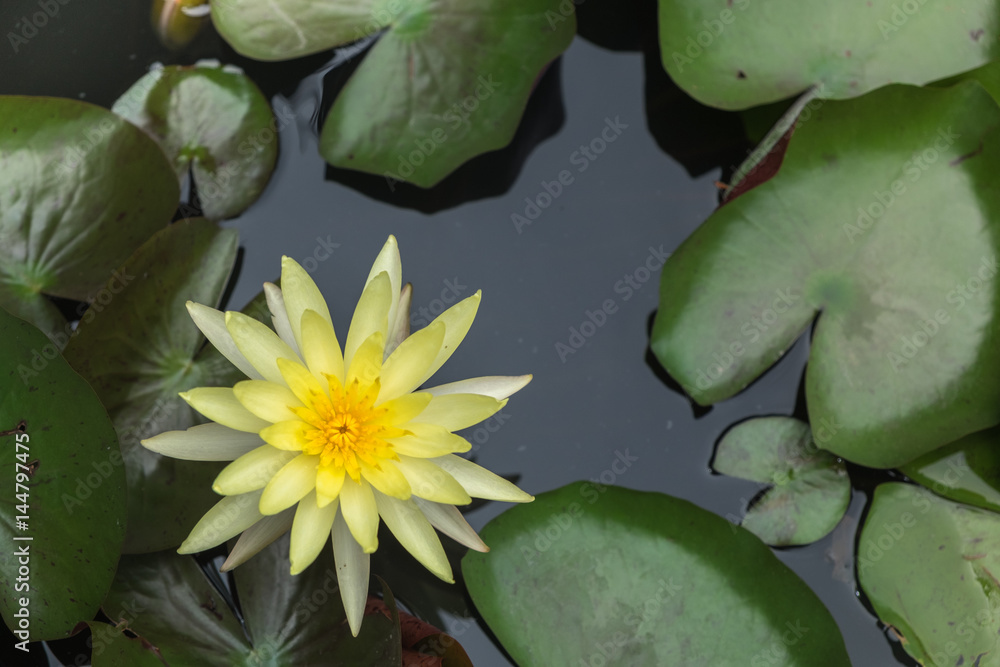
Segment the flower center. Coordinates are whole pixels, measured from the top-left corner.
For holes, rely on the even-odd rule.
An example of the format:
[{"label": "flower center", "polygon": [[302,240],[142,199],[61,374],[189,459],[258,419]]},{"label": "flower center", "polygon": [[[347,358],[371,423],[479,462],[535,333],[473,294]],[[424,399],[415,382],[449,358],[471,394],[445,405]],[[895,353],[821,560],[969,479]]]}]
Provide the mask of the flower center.
[{"label": "flower center", "polygon": [[383,422],[387,412],[385,407],[373,408],[380,387],[376,382],[363,391],[356,380],[345,390],[335,378],[330,378],[330,396],[323,394],[313,395],[311,403],[298,413],[312,428],[305,433],[306,443],[302,452],[320,457],[319,467],[343,470],[356,481],[360,480],[362,464],[379,469],[380,460],[397,458],[392,446],[383,439],[396,430]]}]

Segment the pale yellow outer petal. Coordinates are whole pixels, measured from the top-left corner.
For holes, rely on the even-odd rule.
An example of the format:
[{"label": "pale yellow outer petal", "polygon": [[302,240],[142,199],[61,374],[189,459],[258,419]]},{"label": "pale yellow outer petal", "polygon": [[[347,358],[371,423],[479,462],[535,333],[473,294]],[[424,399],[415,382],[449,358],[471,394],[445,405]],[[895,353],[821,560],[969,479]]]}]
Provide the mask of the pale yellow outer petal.
[{"label": "pale yellow outer petal", "polygon": [[327,304],[316,284],[304,269],[292,258],[285,256],[282,260],[281,288],[288,318],[293,334],[298,343],[301,351],[303,344],[301,325],[303,313],[307,310],[312,310],[333,328],[331,315]]},{"label": "pale yellow outer petal", "polygon": [[406,429],[410,433],[398,438],[389,438],[385,441],[390,443],[397,454],[420,458],[432,458],[453,453],[463,453],[471,450],[471,444],[462,437],[452,433],[443,427],[431,424],[415,423],[407,425]]},{"label": "pale yellow outer petal", "polygon": [[179,394],[189,405],[207,418],[224,426],[243,432],[257,433],[270,424],[246,409],[237,399],[232,388],[218,387],[195,388]]},{"label": "pale yellow outer petal", "polygon": [[380,350],[380,356],[384,355],[384,343],[388,330],[388,312],[392,305],[393,295],[388,276],[383,273],[375,277],[365,288],[360,298],[354,313],[346,341],[344,351],[345,366],[349,368],[358,349],[373,335],[377,333],[382,333],[383,346]]},{"label": "pale yellow outer petal", "polygon": [[280,450],[268,444],[265,444],[238,458],[223,469],[216,478],[213,484],[213,490],[222,495],[237,495],[264,488],[276,473],[291,460],[297,456],[297,452]]},{"label": "pale yellow outer petal", "polygon": [[414,496],[413,501],[434,527],[441,532],[467,547],[480,552],[488,552],[489,548],[465,519],[461,512],[453,505],[433,502]]},{"label": "pale yellow outer petal", "polygon": [[232,390],[237,400],[250,412],[269,424],[300,419],[290,408],[295,407],[304,407],[302,403],[286,386],[267,381],[243,381],[236,384]]},{"label": "pale yellow outer petal", "polygon": [[396,311],[395,322],[390,324],[389,332],[386,345],[385,354],[386,359],[410,333],[410,313],[412,298],[412,286],[408,282],[401,290],[400,297]]},{"label": "pale yellow outer petal", "polygon": [[511,502],[529,502],[535,499],[510,482],[502,478],[470,461],[454,455],[448,455],[431,460],[453,476],[465,489],[471,497]]},{"label": "pale yellow outer petal", "polygon": [[340,509],[353,537],[362,547],[366,553],[372,553],[377,550],[378,542],[377,537],[379,522],[378,512],[373,491],[370,485],[363,478],[359,483],[346,478],[340,492]]},{"label": "pale yellow outer petal", "polygon": [[292,575],[298,574],[312,564],[330,538],[334,519],[337,513],[339,503],[334,501],[321,508],[317,504],[317,500],[315,491],[307,495],[298,503],[291,531],[290,553],[290,571]]},{"label": "pale yellow outer petal", "polygon": [[383,403],[376,401],[376,406],[386,408],[388,412],[382,417],[375,422],[394,426],[403,424],[412,420],[419,416],[431,401],[432,397],[428,394],[422,392],[407,394]]},{"label": "pale yellow outer petal", "polygon": [[335,377],[343,384],[345,372],[343,354],[332,325],[314,311],[308,309],[303,313],[301,322],[302,354],[307,366],[318,380],[325,381],[324,375],[329,375]]},{"label": "pale yellow outer petal", "polygon": [[284,465],[273,477],[264,489],[259,505],[260,512],[265,515],[272,515],[291,507],[314,489],[316,480],[316,469],[320,458],[314,455],[300,454]]},{"label": "pale yellow outer petal", "polygon": [[471,502],[471,497],[456,479],[438,465],[427,459],[423,459],[401,456],[396,464],[399,470],[409,483],[412,494],[428,500],[455,505],[463,505]]},{"label": "pale yellow outer petal", "polygon": [[387,313],[389,325],[393,324],[396,320],[400,295],[402,286],[401,273],[401,262],[396,237],[390,235],[373,264],[372,268],[366,281],[366,288],[380,273],[385,272],[389,280],[392,300]]},{"label": "pale yellow outer petal", "polygon": [[262,375],[255,369],[238,348],[226,326],[224,313],[204,305],[189,301],[185,304],[193,321],[215,348],[226,358],[251,379],[263,379]]},{"label": "pale yellow outer petal", "polygon": [[328,395],[324,385],[329,383],[321,384],[313,374],[302,364],[279,358],[277,364],[287,386],[303,405],[310,405],[320,396]]},{"label": "pale yellow outer petal", "polygon": [[394,461],[390,460],[382,460],[377,468],[361,462],[360,465],[362,477],[372,485],[377,491],[402,499],[410,498],[411,490],[407,478],[401,473]]},{"label": "pale yellow outer petal", "polygon": [[282,383],[282,378],[275,363],[278,358],[285,358],[295,361],[299,360],[297,353],[274,332],[267,326],[253,318],[238,312],[226,312],[226,327],[240,351],[260,374],[267,380],[274,383]]},{"label": "pale yellow outer petal", "polygon": [[318,470],[316,486],[317,496],[317,504],[322,507],[337,499],[343,486],[346,475],[344,469],[334,470],[322,467]]},{"label": "pale yellow outer petal", "polygon": [[299,355],[299,347],[297,339],[290,325],[281,289],[272,283],[268,282],[263,285],[269,310],[271,314],[273,326],[280,339],[286,343],[295,353]]},{"label": "pale yellow outer petal", "polygon": [[431,572],[448,583],[454,583],[452,571],[440,541],[433,527],[412,500],[403,501],[377,493],[376,498],[379,513],[400,544]]},{"label": "pale yellow outer petal", "polygon": [[178,553],[185,554],[196,553],[216,546],[249,528],[263,517],[258,510],[258,502],[262,491],[255,491],[245,494],[224,498],[205,514],[192,530],[187,538],[178,549]]},{"label": "pale yellow outer petal", "polygon": [[361,627],[365,605],[367,600],[370,572],[370,557],[354,539],[341,512],[338,512],[332,529],[333,549],[339,588],[350,628],[353,636],[357,636]]},{"label": "pale yellow outer petal", "polygon": [[380,402],[393,399],[411,392],[419,386],[442,346],[445,335],[445,327],[443,323],[437,322],[408,337],[399,346],[385,361],[381,370],[381,390],[379,396]]},{"label": "pale yellow outer petal", "polygon": [[435,374],[451,356],[463,340],[471,327],[477,313],[481,300],[481,291],[477,291],[474,295],[467,298],[451,307],[436,318],[432,324],[442,321],[445,325],[445,337],[441,348],[436,357],[418,386]]},{"label": "pale yellow outer petal", "polygon": [[435,424],[442,426],[450,431],[457,431],[476,424],[490,417],[506,405],[507,399],[499,401],[491,397],[475,394],[448,394],[441,396],[435,396],[417,419],[421,422]]},{"label": "pale yellow outer petal", "polygon": [[220,569],[224,572],[228,571],[244,563],[290,530],[295,512],[290,508],[280,513],[270,516],[265,516],[241,534],[233,549]]},{"label": "pale yellow outer petal", "polygon": [[529,374],[520,376],[488,376],[458,381],[421,390],[434,396],[463,393],[489,396],[497,400],[502,400],[512,395],[524,387],[531,381],[533,376]]},{"label": "pale yellow outer petal", "polygon": [[153,437],[142,440],[141,444],[149,450],[174,458],[197,461],[231,461],[261,445],[263,441],[258,434],[235,430],[217,423],[208,423],[191,427],[183,431],[168,431]]},{"label": "pale yellow outer petal", "polygon": [[292,420],[279,422],[269,426],[261,431],[259,435],[266,442],[276,448],[291,451],[302,451],[306,442],[305,435],[315,428],[300,420]]}]

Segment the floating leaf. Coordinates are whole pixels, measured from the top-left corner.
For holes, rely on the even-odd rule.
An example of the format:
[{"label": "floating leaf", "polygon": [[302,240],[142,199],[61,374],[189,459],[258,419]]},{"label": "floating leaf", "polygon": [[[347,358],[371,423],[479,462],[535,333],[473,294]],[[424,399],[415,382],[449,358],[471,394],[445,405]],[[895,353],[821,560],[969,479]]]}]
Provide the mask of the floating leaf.
[{"label": "floating leaf", "polygon": [[277,126],[268,102],[256,85],[237,68],[204,62],[192,67],[171,66],[154,69],[132,86],[112,107],[112,111],[142,128],[157,141],[169,157],[181,183],[191,171],[205,217],[215,220],[235,217],[257,200],[269,180],[277,159]]},{"label": "floating leaf", "polygon": [[820,97],[835,99],[852,98],[892,83],[922,84],[983,65],[996,57],[997,26],[1000,19],[997,3],[986,0],[958,0],[948,3],[919,0],[873,0],[855,3],[829,3],[818,0],[785,0],[781,2],[702,0],[659,0],[659,28],[662,63],[673,80],[697,100],[707,105],[730,109],[742,109],[787,98],[815,86]]},{"label": "floating leaf", "polygon": [[0,306],[34,323],[62,346],[68,335],[65,320],[42,294],[89,301],[130,253],[156,231],[168,223],[178,203],[179,190],[161,150],[144,133],[107,110],[76,100],[39,97],[0,96]]},{"label": "floating leaf", "polygon": [[937,449],[900,469],[910,478],[940,495],[962,503],[1000,512],[1000,429],[996,427],[969,435],[951,444]]},{"label": "floating leaf", "polygon": [[996,268],[1000,229],[1000,192],[991,183],[1000,166],[1000,108],[978,84],[968,82],[945,90],[892,85],[855,100],[825,103],[793,135],[777,176],[721,206],[664,265],[659,309],[652,334],[652,349],[662,364],[697,402],[708,405],[738,393],[775,362],[817,316],[806,380],[806,398],[815,442],[839,456],[870,467],[897,467],[948,442],[1000,422],[1000,384],[994,382],[993,370],[1000,365],[1000,328],[995,324],[1000,289]]},{"label": "floating leaf", "polygon": [[566,50],[576,31],[573,4],[559,0],[445,0],[441,2],[373,1],[321,3],[292,0],[226,0],[213,6],[212,17],[219,32],[239,53],[263,60],[283,60],[317,52],[383,32],[333,103],[322,130],[320,152],[331,165],[381,175],[393,181],[404,180],[426,188],[434,185],[471,157],[506,146],[512,139],[534,84],[545,66]]},{"label": "floating leaf", "polygon": [[[70,635],[78,622],[92,618],[105,596],[114,575],[125,530],[124,472],[114,428],[94,390],[60,356],[53,345],[38,329],[0,309],[0,442],[8,475],[7,491],[0,509],[0,533],[6,545],[0,554],[0,610],[8,627],[18,635],[18,641],[58,639]],[[23,364],[38,352],[46,361],[42,368],[30,370]]]},{"label": "floating leaf", "polygon": [[91,631],[90,643],[92,651],[92,667],[163,667],[167,665],[160,655],[158,649],[140,636],[129,636],[125,634],[126,627],[121,628],[105,623],[93,621],[87,623]]},{"label": "floating leaf", "polygon": [[[212,667],[302,665],[348,665],[359,667],[399,664],[400,643],[398,613],[393,621],[378,613],[365,618],[358,638],[351,637],[339,594],[332,549],[324,549],[314,564],[297,576],[288,574],[288,534],[233,571],[246,628],[245,632],[223,596],[216,591],[192,557],[165,552],[123,557],[117,578],[103,608],[114,621],[115,609],[124,609],[129,628],[157,646],[168,664]],[[387,602],[395,613],[391,595],[385,588]]]},{"label": "floating leaf", "polygon": [[463,559],[463,574],[472,597],[487,623],[516,662],[524,667],[589,664],[654,665],[717,665],[744,664],[845,666],[850,664],[837,625],[815,595],[752,534],[686,501],[660,494],[577,483],[539,495],[533,503],[509,509],[482,529],[482,538],[493,548],[489,554],[471,552]]},{"label": "floating leaf", "polygon": [[206,220],[182,220],[157,233],[118,269],[123,284],[106,304],[98,301],[86,312],[66,351],[67,359],[91,383],[111,415],[119,435],[128,478],[129,512],[125,553],[147,552],[177,546],[201,517],[219,498],[211,489],[212,482],[225,463],[193,462],[161,456],[142,447],[138,441],[168,430],[181,430],[203,421],[177,394],[195,386],[230,386],[245,376],[210,347],[187,313],[185,302],[189,300],[208,305],[218,304],[236,258],[237,236],[235,230],[222,230]]},{"label": "floating leaf", "polygon": [[851,494],[850,481],[844,464],[828,453],[820,450],[813,440],[809,425],[796,419],[781,417],[750,419],[734,427],[719,442],[712,466],[715,471],[731,476],[771,485],[761,498],[749,508],[741,525],[770,545],[781,546],[810,544],[825,536],[835,528],[847,509]]},{"label": "floating leaf", "polygon": [[996,573],[1000,571],[1000,515],[940,499],[927,490],[909,484],[891,483],[878,486],[858,544],[858,580],[879,618],[902,636],[904,649],[924,665],[976,665],[980,667],[1000,666],[1000,609],[997,604],[1000,588]]}]

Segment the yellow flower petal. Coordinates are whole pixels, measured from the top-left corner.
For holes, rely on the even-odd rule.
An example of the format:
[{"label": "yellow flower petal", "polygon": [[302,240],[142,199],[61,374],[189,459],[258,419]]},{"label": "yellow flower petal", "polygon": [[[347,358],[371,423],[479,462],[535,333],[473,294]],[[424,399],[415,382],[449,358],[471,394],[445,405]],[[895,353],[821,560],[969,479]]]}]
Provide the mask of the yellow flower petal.
[{"label": "yellow flower petal", "polygon": [[302,316],[306,310],[311,310],[318,315],[333,329],[332,320],[327,303],[315,283],[304,269],[293,259],[287,256],[282,258],[281,287],[288,319],[294,336],[299,345],[299,349],[303,349],[303,337],[301,329]]},{"label": "yellow flower petal", "polygon": [[404,501],[380,494],[376,494],[378,511],[400,544],[431,572],[448,583],[454,583],[452,571],[439,539],[434,529],[412,500]]},{"label": "yellow flower petal", "polygon": [[197,461],[231,461],[263,444],[261,437],[255,433],[251,433],[235,430],[217,423],[209,423],[191,427],[183,431],[169,431],[141,441],[142,445],[149,450],[174,458]]},{"label": "yellow flower petal", "polygon": [[301,364],[283,359],[278,359],[277,364],[287,386],[303,405],[310,405],[319,397],[328,395],[323,386],[309,370]]},{"label": "yellow flower petal", "polygon": [[385,352],[386,358],[410,335],[410,312],[412,297],[412,286],[408,282],[401,291],[394,323],[390,323],[389,332]]},{"label": "yellow flower petal", "polygon": [[532,380],[533,376],[529,374],[518,376],[488,376],[458,381],[421,390],[434,396],[461,393],[487,395],[498,400],[502,400],[512,395],[524,387]]},{"label": "yellow flower petal", "polygon": [[238,458],[223,469],[216,478],[213,484],[213,490],[222,495],[237,495],[264,488],[272,478],[284,465],[297,456],[296,452],[284,451],[266,444]]},{"label": "yellow flower petal", "polygon": [[312,426],[298,419],[275,423],[262,430],[259,435],[264,441],[276,448],[289,451],[302,451],[307,441],[306,434],[313,430]]},{"label": "yellow flower petal", "polygon": [[356,380],[363,386],[368,386],[380,378],[383,357],[384,335],[380,332],[376,332],[369,337],[353,356],[347,371],[345,381],[345,387]]},{"label": "yellow flower petal", "polygon": [[396,320],[401,289],[401,277],[402,269],[397,240],[394,236],[390,235],[373,264],[372,268],[366,281],[366,288],[380,273],[385,272],[389,280],[392,300],[387,312],[388,324],[393,324]]},{"label": "yellow flower petal", "polygon": [[403,395],[393,400],[382,403],[376,400],[376,406],[386,409],[385,415],[377,420],[376,423],[391,425],[397,425],[404,424],[418,417],[430,403],[433,397],[423,392]]},{"label": "yellow flower petal", "polygon": [[239,431],[256,433],[270,424],[246,409],[237,399],[232,388],[210,387],[206,388],[195,388],[179,394],[189,405],[207,418],[222,425]]},{"label": "yellow flower petal", "polygon": [[432,458],[453,453],[463,453],[471,450],[471,444],[463,438],[452,433],[443,427],[431,424],[413,423],[406,426],[408,434],[402,437],[385,439],[390,443],[397,454],[420,458]]},{"label": "yellow flower petal", "polygon": [[298,504],[291,530],[289,557],[291,574],[296,575],[312,564],[330,538],[334,519],[337,513],[338,503],[332,502],[321,508],[317,505],[315,491],[303,498]]},{"label": "yellow flower petal", "polygon": [[379,522],[379,517],[374,495],[371,487],[363,478],[360,483],[346,479],[340,492],[340,509],[353,537],[361,546],[366,553],[372,553],[377,550],[378,542],[377,537]]},{"label": "yellow flower petal", "polygon": [[281,383],[282,379],[275,362],[277,358],[285,358],[295,361],[300,360],[295,351],[267,326],[253,318],[238,312],[226,312],[226,327],[240,351],[260,374],[267,380],[274,383]]},{"label": "yellow flower petal", "polygon": [[270,424],[299,418],[290,408],[295,407],[304,407],[295,395],[284,385],[266,381],[243,381],[236,384],[232,390],[237,400],[250,412]]},{"label": "yellow flower petal", "polygon": [[313,310],[307,310],[302,315],[301,322],[302,354],[308,368],[319,380],[325,375],[336,377],[339,381],[344,382],[344,357],[332,325]]},{"label": "yellow flower petal", "polygon": [[361,462],[361,476],[377,490],[385,494],[402,499],[410,498],[411,489],[407,478],[400,471],[393,460],[383,460],[377,468]]},{"label": "yellow flower petal", "polygon": [[[375,333],[381,333],[383,344],[387,334],[389,310],[392,306],[393,296],[389,278],[385,273],[381,273],[367,284],[360,298],[353,316],[345,345],[344,354],[345,364],[349,369],[356,353]],[[383,347],[380,353],[385,351]]]},{"label": "yellow flower petal", "polygon": [[473,295],[456,304],[437,317],[432,324],[442,321],[445,325],[445,337],[441,348],[436,357],[418,386],[435,374],[451,356],[463,340],[471,327],[477,313],[481,300],[481,289]]},{"label": "yellow flower petal", "polygon": [[286,343],[297,355],[299,352],[299,345],[289,321],[281,289],[272,283],[268,282],[263,286],[274,329],[280,339]]},{"label": "yellow flower petal", "polygon": [[193,321],[215,348],[241,371],[251,379],[263,379],[262,375],[255,369],[238,348],[226,326],[224,313],[204,305],[188,301],[186,307]]},{"label": "yellow flower petal", "polygon": [[320,457],[304,454],[300,454],[285,464],[272,478],[265,488],[260,500],[259,507],[261,513],[265,515],[275,514],[293,505],[314,489],[316,480],[316,469]]},{"label": "yellow flower petal", "polygon": [[281,536],[288,532],[292,525],[294,513],[291,508],[278,514],[270,516],[265,516],[242,533],[220,570],[226,572],[242,564],[268,546]]},{"label": "yellow flower petal", "polygon": [[437,322],[406,338],[393,353],[385,360],[381,370],[381,384],[380,401],[390,400],[411,392],[421,384],[442,346],[445,335],[445,327],[443,323]]},{"label": "yellow flower petal", "polygon": [[507,400],[499,401],[491,397],[474,394],[449,394],[434,397],[418,418],[420,422],[435,424],[442,426],[450,431],[460,430],[478,423],[490,417],[506,405]]},{"label": "yellow flower petal", "polygon": [[488,552],[489,548],[465,519],[461,512],[453,505],[433,502],[414,496],[412,500],[433,526],[441,532],[467,547],[480,552]]},{"label": "yellow flower petal", "polygon": [[342,512],[338,512],[332,529],[333,549],[338,581],[338,585],[352,635],[356,637],[360,631],[365,605],[367,600],[370,572],[370,557],[354,539],[344,519]]},{"label": "yellow flower petal", "polygon": [[255,491],[246,494],[225,497],[202,517],[177,551],[181,554],[197,553],[216,546],[249,528],[263,517],[258,510],[258,502],[262,491]]},{"label": "yellow flower petal", "polygon": [[431,460],[453,476],[465,489],[471,497],[511,502],[529,502],[535,499],[510,482],[502,478],[470,461],[454,455],[445,455]]},{"label": "yellow flower petal", "polygon": [[317,496],[317,504],[322,507],[337,499],[343,486],[346,475],[343,469],[333,469],[326,467],[322,467],[318,470],[316,486]]},{"label": "yellow flower petal", "polygon": [[463,505],[471,502],[471,497],[462,486],[454,477],[430,460],[400,456],[396,466],[409,483],[412,493],[427,500],[455,505]]}]

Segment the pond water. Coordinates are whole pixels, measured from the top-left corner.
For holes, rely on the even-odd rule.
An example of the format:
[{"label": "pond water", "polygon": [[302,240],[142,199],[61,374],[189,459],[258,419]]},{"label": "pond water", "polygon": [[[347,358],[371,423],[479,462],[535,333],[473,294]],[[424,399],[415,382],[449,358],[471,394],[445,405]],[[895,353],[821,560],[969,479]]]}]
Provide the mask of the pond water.
[{"label": "pond water", "polygon": [[[107,107],[154,62],[188,64],[204,56],[242,65],[271,98],[281,121],[279,166],[262,198],[241,217],[223,224],[238,230],[243,254],[227,305],[239,309],[277,274],[283,253],[307,266],[344,327],[375,255],[390,232],[399,238],[406,281],[414,283],[414,323],[440,310],[445,302],[483,290],[483,303],[470,335],[437,377],[443,382],[480,375],[534,373],[534,381],[512,399],[491,431],[471,429],[478,462],[501,474],[519,476],[519,486],[535,494],[582,478],[672,494],[734,520],[760,486],[709,472],[714,444],[727,428],[750,416],[802,413],[800,386],[808,349],[803,339],[772,370],[742,394],[709,410],[695,408],[648,355],[648,329],[659,298],[659,265],[716,207],[718,166],[695,178],[653,138],[668,136],[689,147],[690,164],[711,153],[707,163],[735,164],[742,150],[720,152],[719,143],[734,121],[714,135],[692,123],[691,107],[657,103],[675,98],[657,71],[646,80],[647,59],[641,51],[609,50],[579,38],[541,79],[513,147],[470,163],[440,186],[427,192],[328,168],[317,152],[318,119],[340,77],[328,53],[287,64],[258,64],[236,56],[207,28],[188,50],[172,54],[159,45],[149,25],[148,8],[136,3],[76,0],[65,5],[60,16],[15,54],[0,44],[0,92],[81,98]],[[848,515],[836,533],[809,547],[780,550],[776,554],[814,589],[839,623],[854,666],[910,664],[855,593],[853,575],[854,530],[877,475],[853,469],[859,479]],[[512,664],[479,625],[461,623],[450,626],[478,667]],[[33,7],[31,2],[5,0],[0,23],[5,30]],[[467,517],[477,530],[507,506],[494,502],[470,511]],[[459,592],[444,596],[442,622],[460,618],[466,604]],[[547,204],[529,224],[514,224],[512,214],[525,215],[530,201]],[[621,454],[630,464],[622,474],[611,469]],[[561,171],[573,177],[553,196]],[[646,117],[650,110],[657,114],[653,132]]]}]

